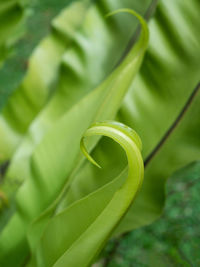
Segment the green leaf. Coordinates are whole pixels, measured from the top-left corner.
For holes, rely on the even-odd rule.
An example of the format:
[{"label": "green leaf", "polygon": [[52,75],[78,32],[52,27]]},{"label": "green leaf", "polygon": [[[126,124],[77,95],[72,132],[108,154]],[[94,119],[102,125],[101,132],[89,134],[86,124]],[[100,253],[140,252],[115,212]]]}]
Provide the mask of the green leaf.
[{"label": "green leaf", "polygon": [[[55,266],[59,267],[70,266],[91,266],[91,264],[99,253],[114,229],[126,212],[133,200],[141,185],[143,178],[143,162],[140,152],[141,142],[137,134],[132,130],[126,126],[115,122],[106,122],[102,123],[97,123],[92,126],[85,132],[84,137],[96,135],[104,135],[110,137],[121,145],[126,152],[129,166],[129,172],[127,178],[119,188],[119,178],[118,178],[95,192],[77,202],[53,218],[48,224],[42,237],[39,248],[37,252],[37,266]],[[88,154],[82,141],[81,145],[84,153],[92,163],[97,164]]]},{"label": "green leaf", "polygon": [[[198,33],[200,25],[198,11],[200,7],[199,2],[195,0],[188,2],[175,0],[165,2],[161,0],[154,17],[150,22],[150,43],[140,72],[137,76],[131,89],[126,96],[123,105],[118,114],[117,118],[137,130],[141,137],[143,142],[143,155],[146,159],[175,120],[193,91],[200,78],[199,64],[200,60],[200,38]],[[194,130],[182,130],[178,131],[178,126],[174,132],[178,132],[177,144],[170,146],[167,154],[163,153],[162,158],[158,157],[156,163],[151,162],[148,166],[145,175],[144,186],[140,195],[119,227],[116,233],[121,233],[150,223],[159,217],[162,211],[164,200],[164,187],[166,179],[179,167],[191,161],[199,158],[199,143],[197,140],[199,135],[198,108],[198,101],[196,107],[197,111],[192,111],[189,118],[180,124],[185,124],[185,129],[190,129],[192,124]],[[121,161],[121,151],[112,143],[103,138],[93,153],[93,157],[98,159],[104,167],[104,176],[88,164],[84,165],[79,172],[74,175],[74,182],[66,194],[65,198],[58,208],[60,210],[109,182],[112,177],[113,169],[117,176],[124,167],[124,161]],[[180,140],[185,140],[186,145]]]},{"label": "green leaf", "polygon": [[165,143],[157,153],[145,169],[145,182],[140,194],[136,200],[134,205],[131,207],[129,212],[122,223],[119,227],[118,232],[134,229],[141,225],[144,225],[153,221],[161,215],[163,209],[165,198],[165,185],[167,178],[171,176],[177,169],[184,166],[192,161],[200,159],[200,143],[199,139],[200,133],[200,124],[199,120],[200,108],[200,89],[198,92],[190,107],[172,134],[170,135]]},{"label": "green leaf", "polygon": [[52,30],[49,36],[47,36],[35,50],[31,58],[30,58],[28,71],[22,83],[9,99],[7,104],[4,108],[0,117],[0,129],[1,133],[0,146],[1,147],[0,154],[0,161],[6,160],[10,158],[22,140],[31,122],[48,101],[53,92],[53,86],[58,76],[61,59],[66,50],[66,46],[69,46],[73,40],[76,31],[81,25],[88,7],[88,3],[84,1],[82,2],[77,2],[71,5],[67,8],[56,18],[52,21]]},{"label": "green leaf", "polygon": [[23,26],[26,15],[25,5],[26,4],[19,0],[10,0],[6,1],[1,1],[0,4],[0,68],[3,63],[3,62],[9,54],[11,49],[13,45],[20,36],[23,31]]},{"label": "green leaf", "polygon": [[193,162],[192,162],[174,172],[170,178],[170,179],[167,186],[168,188],[168,193],[170,194],[177,191],[177,192],[182,191],[177,186],[175,190],[171,187],[171,185],[173,182],[178,183],[180,183],[179,182],[187,185],[188,184],[193,183],[190,185],[194,185],[199,180],[200,176],[200,163],[199,161],[195,161]]},{"label": "green leaf", "polygon": [[[16,196],[17,212],[15,213],[1,233],[0,244],[1,252],[0,256],[2,260],[0,262],[4,262],[5,258],[13,249],[16,254],[16,246],[20,250],[23,246],[26,254],[26,244],[25,235],[27,228],[32,220],[35,218],[57,198],[61,192],[64,185],[67,187],[71,181],[70,175],[81,163],[83,158],[79,154],[79,142],[83,133],[90,124],[97,120],[103,120],[114,117],[121,103],[123,98],[140,66],[148,43],[148,30],[145,21],[136,12],[125,9],[120,11],[131,13],[137,17],[143,27],[139,38],[137,42],[123,61],[100,86],[88,94],[61,117],[47,133],[41,143],[37,146],[32,155],[28,160],[23,175],[17,176],[20,172],[13,173],[14,179],[9,172],[7,182],[14,182],[18,177],[17,182],[25,181],[18,191]],[[11,233],[13,233],[13,240],[8,240]],[[11,261],[15,261],[15,257],[12,257]],[[107,104],[112,100],[112,105]],[[19,246],[20,241],[22,245]]]},{"label": "green leaf", "polygon": [[[101,174],[88,164],[80,166],[82,161],[77,159],[78,152],[78,141],[73,143],[74,136],[78,140],[86,128],[76,126],[86,122],[86,127],[93,121],[91,109],[98,109],[97,105],[101,100],[100,93],[94,92],[88,95],[87,100],[85,94],[76,96],[72,107],[67,105],[67,112],[52,115],[55,119],[51,121],[51,116],[49,112],[50,123],[47,128],[42,128],[42,135],[38,134],[38,127],[33,135],[26,139],[28,159],[24,165],[19,166],[19,172],[16,168],[17,160],[12,171],[11,182],[16,177],[20,177],[22,182],[27,179],[19,192],[18,201],[21,193],[21,201],[18,207],[19,217],[13,217],[4,232],[0,250],[4,258],[11,260],[16,264],[16,257],[7,257],[11,255],[20,256],[27,254],[27,250],[24,229],[37,214],[51,203],[53,203],[53,211],[55,207],[54,199],[61,200],[57,197],[65,183],[64,192],[69,182],[73,181],[67,195],[58,207],[57,212],[65,208],[75,201],[89,194],[110,181],[114,173],[117,177],[118,171],[124,167],[124,159],[116,166],[120,153],[115,145],[104,139],[100,142],[100,146],[95,150],[93,156],[102,159],[102,165],[107,165]],[[161,2],[154,19],[150,23],[151,33],[150,46],[141,71],[137,77],[133,88],[127,96],[123,107],[117,117],[134,127],[142,137],[144,148],[143,157],[148,156],[171,125],[176,119],[198,81],[200,76],[199,69],[199,19],[198,11],[200,7],[197,0],[189,2],[177,0],[166,2]],[[199,152],[199,97],[197,93],[195,100],[187,111],[185,116],[157,154],[146,168],[146,177],[143,189],[116,232],[119,233],[150,223],[160,215],[164,201],[164,187],[166,179],[178,166],[182,166],[192,160],[200,157]],[[40,218],[35,225],[38,231],[34,242],[35,246],[45,225]],[[26,196],[27,203],[22,203],[23,191]],[[38,145],[35,150],[32,137]],[[16,236],[16,240],[10,240],[10,235]],[[87,101],[94,101],[88,108]],[[66,167],[66,161],[72,157],[72,159]],[[111,161],[106,155],[111,155]],[[33,195],[33,204],[30,199]],[[83,100],[76,102],[84,96]],[[18,163],[23,161],[20,157]],[[49,181],[42,179],[48,177]],[[77,73],[81,73],[79,68]],[[102,115],[102,119],[107,117]],[[52,148],[56,146],[57,150]],[[52,211],[50,206],[50,215]],[[20,215],[23,220],[19,219]],[[59,152],[59,156],[55,155]]]},{"label": "green leaf", "polygon": [[[200,56],[198,52],[200,48],[200,36],[197,34],[200,24],[197,11],[200,7],[200,2],[195,0],[189,2],[177,1],[160,2],[155,18],[160,22],[150,24],[150,30],[153,28],[150,42],[149,51],[141,71],[141,78],[144,77],[142,84],[136,79],[135,88],[139,87],[132,96],[132,105],[136,105],[137,113],[131,111],[128,116],[122,121],[137,130],[142,139],[144,151],[143,155],[146,157],[165,134],[181,112],[194,90],[197,92],[192,101],[193,101],[183,115],[182,119],[157,155],[155,159],[151,161],[146,168],[145,173],[145,183],[140,195],[117,232],[123,232],[150,223],[159,217],[162,212],[165,197],[164,194],[165,181],[176,169],[185,165],[192,161],[200,158],[199,147],[199,122],[198,117],[200,113],[199,106],[199,88],[195,88],[200,80],[200,72],[199,68]],[[160,43],[154,34],[156,28],[159,29]],[[132,123],[128,123],[130,114],[132,117]],[[165,48],[163,39],[167,41]],[[141,102],[141,96],[146,100]],[[160,29],[164,29],[161,34]],[[147,130],[151,128],[151,133]]]},{"label": "green leaf", "polygon": [[[168,267],[169,266],[182,266],[187,267],[194,266],[198,266],[199,256],[199,238],[198,234],[199,230],[199,213],[200,167],[200,161],[195,161],[173,173],[168,180],[166,184],[166,200],[164,209],[161,217],[157,221],[150,225],[133,231],[129,234],[125,235],[123,239],[117,240],[117,248],[108,259],[107,266],[118,266],[119,257],[121,259],[120,264],[122,266],[131,266],[132,262],[137,262],[137,265],[143,265],[151,267],[156,266]],[[113,247],[113,241],[108,247],[108,250]],[[140,255],[146,255],[143,257]]]},{"label": "green leaf", "polygon": [[[105,20],[105,15],[112,10],[126,6],[132,9],[136,9],[143,13],[151,0],[142,0],[142,6],[129,0],[119,0],[114,3],[107,1],[98,2],[89,5],[87,1],[76,2],[68,7],[53,21],[51,34],[36,49],[30,60],[28,72],[23,83],[12,96],[2,112],[0,119],[0,129],[1,133],[0,146],[0,162],[11,157],[23,140],[25,134],[29,129],[28,142],[34,147],[42,138],[55,121],[59,118],[78,101],[89,92],[99,85],[111,72],[121,58],[127,45],[129,40],[135,31],[137,23],[125,15],[121,15]],[[32,121],[38,116],[37,121]],[[95,59],[98,54],[98,60]]]},{"label": "green leaf", "polygon": [[200,48],[200,35],[198,34],[200,23],[198,16],[198,11],[200,4],[198,0],[193,0],[189,2],[177,0],[165,1],[161,0],[157,8],[154,17],[149,23],[150,31],[150,38],[149,47],[143,64],[140,71],[135,80],[132,87],[127,94],[122,107],[119,112],[118,119],[129,125],[138,131],[143,141],[143,154],[146,158],[154,148],[176,118],[194,89],[200,80],[200,72],[199,67],[200,55],[198,52]]}]

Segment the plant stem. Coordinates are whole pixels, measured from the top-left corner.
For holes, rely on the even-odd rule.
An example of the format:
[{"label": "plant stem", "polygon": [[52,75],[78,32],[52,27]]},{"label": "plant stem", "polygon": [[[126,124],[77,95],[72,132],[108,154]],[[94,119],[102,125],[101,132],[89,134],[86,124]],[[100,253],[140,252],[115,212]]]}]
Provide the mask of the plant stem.
[{"label": "plant stem", "polygon": [[149,163],[155,156],[158,152],[162,146],[167,140],[174,130],[178,125],[192,103],[200,88],[200,84],[199,82],[191,94],[186,103],[173,123],[163,136],[160,141],[150,154],[148,156],[145,160],[144,162],[145,168]]}]

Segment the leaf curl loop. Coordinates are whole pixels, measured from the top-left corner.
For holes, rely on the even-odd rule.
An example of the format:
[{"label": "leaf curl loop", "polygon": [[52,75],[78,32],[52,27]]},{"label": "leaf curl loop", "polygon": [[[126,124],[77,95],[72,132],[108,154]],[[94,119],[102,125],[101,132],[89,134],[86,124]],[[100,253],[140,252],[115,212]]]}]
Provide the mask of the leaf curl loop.
[{"label": "leaf curl loop", "polygon": [[91,136],[98,135],[106,136],[111,138],[122,146],[126,153],[129,167],[128,178],[122,181],[120,176],[112,180],[112,181],[71,205],[51,219],[46,228],[43,234],[36,252],[35,259],[39,267],[48,267],[52,266],[57,267],[73,266],[71,267],[81,266],[86,267],[91,266],[118,224],[125,214],[140,188],[143,180],[144,167],[140,150],[142,146],[140,138],[135,131],[123,124],[112,121],[106,121],[93,124],[84,134],[81,140],[81,149],[87,158],[94,164],[98,166],[100,165],[89,155],[85,146],[84,139]]},{"label": "leaf curl loop", "polygon": [[[80,234],[79,238],[72,243],[61,257],[56,262],[54,266],[58,267],[67,266],[90,266],[100,252],[106,242],[111,235],[113,231],[125,214],[140,188],[143,180],[144,168],[141,152],[142,144],[140,138],[134,130],[121,123],[113,121],[106,121],[104,122],[99,122],[92,125],[84,134],[81,140],[80,147],[85,156],[94,164],[99,167],[101,166],[89,155],[85,146],[84,139],[91,136],[98,135],[102,135],[111,138],[122,146],[126,153],[129,167],[128,177],[121,186],[115,186],[119,183],[118,179],[114,179],[114,180],[98,190],[69,207],[68,213],[69,217],[73,216],[75,218],[81,217],[84,225],[85,219],[76,212],[73,215],[73,209],[76,210],[80,206],[84,207],[85,217],[90,217],[92,213],[96,213],[88,224],[88,218],[87,219],[86,227],[80,227],[85,229]],[[76,256],[78,251],[85,251],[79,255],[78,259]]]},{"label": "leaf curl loop", "polygon": [[[26,230],[33,221],[49,206],[50,208],[43,218],[38,220],[34,225],[29,236],[29,242],[31,245],[32,255],[36,256],[36,260],[38,267],[43,266],[47,267],[56,264],[55,266],[88,266],[88,262],[94,259],[111,234],[116,225],[126,211],[139,187],[141,179],[138,179],[138,175],[142,177],[143,173],[141,165],[142,161],[139,149],[135,144],[136,153],[141,160],[134,161],[137,171],[134,175],[137,179],[132,179],[130,174],[128,178],[129,183],[118,190],[121,185],[114,178],[113,183],[109,183],[95,191],[71,205],[62,206],[62,211],[54,215],[54,210],[63,195],[61,189],[65,181],[65,191],[67,191],[69,186],[74,178],[71,174],[74,170],[74,164],[79,152],[79,144],[82,134],[93,121],[103,120],[107,119],[114,118],[123,98],[129,87],[140,66],[147,46],[148,34],[147,26],[142,18],[143,25],[140,37],[121,64],[109,75],[107,79],[94,90],[82,99],[68,111],[52,127],[31,155],[27,165],[31,162],[31,168],[30,179],[26,177],[26,181],[17,193],[17,211],[3,230],[1,237],[1,242],[3,248],[0,258],[7,260],[6,256],[22,239],[25,240]],[[3,240],[10,236],[10,229],[17,234],[17,238],[13,239],[6,247]],[[77,264],[77,249],[88,248],[80,258],[80,260]],[[42,150],[47,155],[48,161],[41,160]],[[88,240],[87,236],[93,240],[93,244],[87,244]],[[50,205],[55,198],[55,191],[57,198],[52,208]],[[102,227],[106,218],[106,229]],[[56,183],[52,187],[52,182],[56,180]],[[49,156],[53,151],[54,157]],[[25,249],[27,244],[22,244]],[[41,188],[41,184],[46,185]],[[48,140],[54,140],[53,143]],[[59,196],[57,192],[61,192]],[[87,215],[84,211],[88,211]],[[62,139],[60,135],[62,132]],[[81,240],[79,243],[79,236]]]},{"label": "leaf curl loop", "polygon": [[120,144],[125,151],[127,156],[129,168],[129,172],[127,182],[134,183],[133,189],[136,194],[141,185],[143,180],[143,161],[140,152],[142,148],[142,143],[140,138],[134,130],[127,126],[121,123],[114,121],[106,121],[104,122],[99,122],[92,125],[84,134],[81,140],[80,146],[83,153],[90,162],[100,168],[102,167],[91,157],[86,148],[83,140],[87,137],[95,135],[101,135],[106,136],[111,138],[115,141]]}]

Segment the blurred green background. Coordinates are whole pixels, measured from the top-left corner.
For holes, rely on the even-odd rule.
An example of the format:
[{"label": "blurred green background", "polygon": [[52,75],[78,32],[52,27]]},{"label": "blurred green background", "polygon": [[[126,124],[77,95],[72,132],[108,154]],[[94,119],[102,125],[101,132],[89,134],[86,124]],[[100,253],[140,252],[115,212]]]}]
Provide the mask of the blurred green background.
[{"label": "blurred green background", "polygon": [[25,34],[22,34],[22,38],[18,41],[13,50],[11,51],[10,56],[7,60],[0,72],[0,82],[1,80],[0,89],[0,109],[2,108],[11,93],[15,90],[22,79],[27,69],[28,65],[28,59],[34,49],[41,40],[50,32],[51,22],[54,17],[69,3],[73,0],[61,0],[57,1],[51,0],[43,0],[42,2],[34,0],[29,4],[29,8],[27,11],[27,20],[26,25]]},{"label": "blurred green background", "polygon": [[[200,266],[200,253],[199,249],[200,239],[200,229],[199,231],[200,218],[200,163],[188,165],[190,171],[188,176],[187,169],[182,170],[169,179],[166,190],[166,205],[162,217],[156,222],[151,225],[134,231],[125,236],[120,242],[112,258],[107,265],[109,267],[127,267],[132,266],[136,267],[151,266],[158,267],[171,266]],[[53,0],[43,0],[42,3],[34,2],[30,8],[27,23],[27,29],[25,34],[18,42],[0,73],[1,86],[0,89],[0,108],[3,106],[9,96],[18,85],[26,71],[28,64],[28,58],[34,48],[45,35],[47,35],[50,29],[50,22],[55,15],[71,0],[61,0],[57,1]],[[104,252],[104,256],[107,257],[115,245],[115,241],[111,239]]]}]

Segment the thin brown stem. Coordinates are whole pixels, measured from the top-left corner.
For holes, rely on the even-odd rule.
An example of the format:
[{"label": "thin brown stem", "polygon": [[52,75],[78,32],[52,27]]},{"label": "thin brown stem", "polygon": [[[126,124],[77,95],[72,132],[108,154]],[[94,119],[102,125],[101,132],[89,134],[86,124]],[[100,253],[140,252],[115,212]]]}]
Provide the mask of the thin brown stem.
[{"label": "thin brown stem", "polygon": [[163,145],[164,144],[175,129],[177,127],[181,120],[184,116],[187,111],[192,103],[195,97],[199,91],[200,87],[200,83],[198,83],[198,84],[193,91],[188,99],[186,103],[173,123],[163,136],[160,141],[157,145],[145,160],[144,163],[145,168],[149,163],[155,156]]}]

